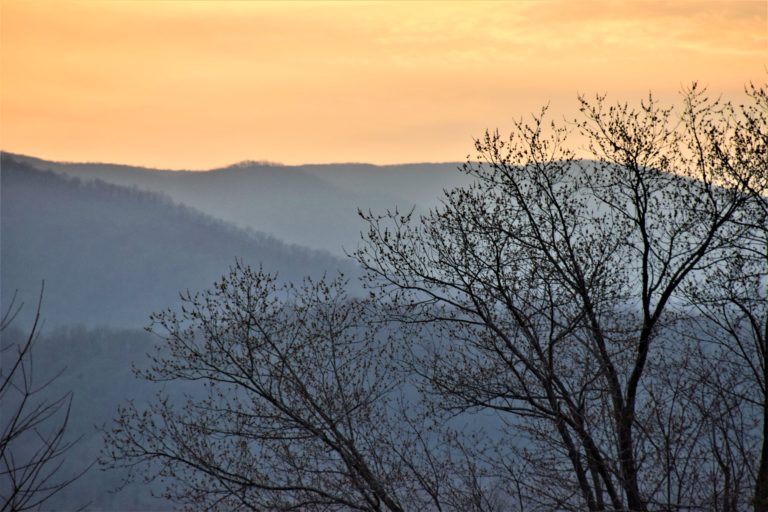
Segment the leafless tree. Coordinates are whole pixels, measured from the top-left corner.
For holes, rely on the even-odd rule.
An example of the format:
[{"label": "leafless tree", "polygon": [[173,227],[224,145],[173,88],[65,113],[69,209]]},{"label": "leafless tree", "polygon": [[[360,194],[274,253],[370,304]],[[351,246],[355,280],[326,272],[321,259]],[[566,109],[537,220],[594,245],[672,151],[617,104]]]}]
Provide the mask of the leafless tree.
[{"label": "leafless tree", "polygon": [[[761,511],[765,456],[754,453],[765,441],[765,336],[753,328],[764,326],[766,276],[764,266],[765,143],[764,88],[752,88],[746,108],[723,104],[695,86],[685,93],[680,109],[661,106],[650,96],[637,107],[581,98],[581,118],[562,126],[546,121],[546,113],[516,123],[509,139],[490,132],[476,142],[478,157],[463,166],[475,184],[446,192],[441,206],[418,218],[412,213],[361,214],[370,226],[355,257],[366,270],[370,298],[347,298],[342,279],[280,286],[272,276],[238,265],[210,291],[182,296],[182,308],[154,315],[151,330],[162,338],[150,369],[138,375],[168,387],[145,405],[128,403],[107,435],[104,465],[132,467],[134,477],[165,480],[165,496],[193,509],[634,511],[743,510],[751,498]],[[578,159],[568,140],[574,130],[588,141],[589,160]]]},{"label": "leafless tree", "polygon": [[[17,511],[37,509],[44,505],[56,494],[80,477],[88,469],[67,476],[64,466],[66,455],[78,440],[67,440],[66,432],[71,410],[72,392],[67,392],[56,398],[51,399],[48,394],[55,384],[56,376],[40,382],[35,378],[32,351],[38,332],[43,289],[42,288],[33,323],[28,335],[18,343],[8,342],[8,335],[3,335],[0,347],[1,362],[0,371],[0,511]],[[5,333],[21,309],[15,294],[0,320],[0,333]]]},{"label": "leafless tree", "polygon": [[751,471],[754,482],[754,511],[768,512],[768,87],[750,84],[746,92],[751,101],[745,105],[726,104],[723,109],[728,123],[711,123],[705,133],[709,145],[715,149],[722,163],[726,180],[741,187],[752,200],[747,209],[733,220],[748,228],[744,239],[725,254],[722,263],[707,269],[700,280],[688,285],[689,299],[704,320],[698,330],[711,360],[716,362],[717,368],[707,381],[708,396],[721,395],[720,403],[735,403],[732,407],[748,417],[757,419],[754,425],[721,423],[720,429],[734,440],[720,444],[719,449],[739,448],[740,456],[721,457],[722,460],[739,460],[745,470]]},{"label": "leafless tree", "polygon": [[[725,476],[711,450],[712,422],[703,421],[706,411],[689,398],[702,391],[700,380],[688,378],[695,353],[677,333],[690,314],[684,305],[683,285],[698,278],[701,269],[717,266],[751,231],[742,221],[751,211],[750,181],[733,179],[722,153],[738,139],[721,140],[728,120],[722,105],[695,86],[685,94],[681,109],[660,106],[651,96],[637,107],[581,98],[581,118],[564,127],[546,121],[546,110],[528,122],[518,121],[509,139],[490,132],[476,142],[477,158],[463,167],[476,180],[472,187],[446,192],[442,206],[417,219],[410,214],[363,215],[370,227],[356,258],[368,272],[369,285],[400,306],[398,320],[429,327],[412,364],[444,409],[468,413],[494,411],[507,421],[509,435],[526,435],[513,456],[523,463],[524,473],[510,471],[510,496],[517,490],[524,507],[563,510],[656,510],[729,509],[744,507],[744,491],[731,499],[727,507],[718,505]],[[573,130],[586,138],[591,160],[579,160],[567,140]],[[488,463],[500,469],[512,466],[507,453]],[[738,169],[742,177],[753,171]]]},{"label": "leafless tree", "polygon": [[403,376],[398,367],[390,334],[374,313],[372,300],[352,300],[344,294],[344,280],[305,282],[302,286],[278,285],[273,276],[237,264],[211,291],[184,297],[180,313],[170,310],[154,315],[151,329],[163,338],[150,370],[138,373],[149,380],[169,384],[186,384],[183,395],[159,394],[145,409],[132,403],[120,409],[114,428],[107,434],[104,465],[135,468],[134,477],[165,480],[165,497],[195,510],[410,510],[430,508],[441,510],[473,510],[472,497],[449,484],[463,476],[450,470],[461,465],[442,457],[450,439],[432,429],[435,421],[408,408]]}]

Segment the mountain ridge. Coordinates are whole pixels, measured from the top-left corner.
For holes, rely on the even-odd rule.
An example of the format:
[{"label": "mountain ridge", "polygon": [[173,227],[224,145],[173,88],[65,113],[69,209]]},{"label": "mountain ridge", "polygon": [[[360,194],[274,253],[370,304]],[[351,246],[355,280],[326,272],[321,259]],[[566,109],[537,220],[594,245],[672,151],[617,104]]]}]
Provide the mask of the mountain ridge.
[{"label": "mountain ridge", "polygon": [[310,162],[299,164],[288,164],[276,161],[247,159],[236,161],[230,164],[201,169],[169,168],[153,167],[144,165],[98,161],[54,160],[6,150],[0,150],[0,154],[31,165],[78,166],[92,166],[109,167],[144,171],[178,173],[206,173],[227,170],[256,167],[298,168],[307,167],[354,167],[391,168],[421,166],[435,166],[454,165],[458,166],[464,163],[450,160],[443,161],[405,162],[390,164],[378,164],[360,161],[316,163]]},{"label": "mountain ridge", "polygon": [[306,275],[318,276],[339,270],[349,275],[356,273],[356,266],[326,252],[283,242],[273,236],[237,227],[161,195],[136,188],[127,188],[97,180],[85,181],[48,171],[39,171],[3,154],[0,169],[2,180],[0,209],[2,296],[3,305],[7,305],[14,291],[18,289],[31,304],[42,280],[46,281],[44,316],[54,325],[81,323],[127,327],[144,326],[150,313],[176,303],[179,291],[205,289],[238,259],[253,266],[263,265],[266,271],[278,273],[285,280],[299,280]]},{"label": "mountain ridge", "polygon": [[340,257],[355,249],[361,232],[367,228],[357,215],[358,208],[380,211],[396,207],[405,210],[415,209],[423,211],[438,204],[443,189],[467,184],[471,179],[458,171],[459,163],[377,166],[370,164],[311,164],[300,166],[279,166],[262,164],[214,169],[207,171],[167,171],[108,164],[84,164],[52,162],[24,155],[15,157],[36,169],[47,170],[88,180],[99,179],[115,184],[166,194],[174,200],[241,227],[270,234],[286,242],[328,251]]}]

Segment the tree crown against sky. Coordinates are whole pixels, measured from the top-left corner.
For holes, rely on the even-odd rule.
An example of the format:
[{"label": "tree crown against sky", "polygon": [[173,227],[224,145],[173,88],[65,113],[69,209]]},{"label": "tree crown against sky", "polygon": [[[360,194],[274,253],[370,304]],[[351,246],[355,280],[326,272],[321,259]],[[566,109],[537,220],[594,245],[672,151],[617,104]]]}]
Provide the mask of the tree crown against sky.
[{"label": "tree crown against sky", "polygon": [[[361,213],[370,226],[355,257],[366,270],[371,298],[352,302],[323,282],[286,294],[262,274],[240,267],[205,295],[187,298],[181,313],[166,312],[156,317],[167,346],[149,379],[208,383],[210,396],[191,396],[183,408],[161,396],[145,412],[131,405],[122,410],[107,453],[109,464],[139,464],[147,477],[166,477],[171,495],[183,501],[215,507],[398,510],[426,507],[445,510],[744,510],[766,510],[766,397],[765,393],[768,257],[765,198],[768,187],[768,107],[765,85],[750,87],[744,105],[722,104],[694,85],[676,109],[660,105],[651,97],[637,106],[581,98],[581,117],[566,126],[548,122],[544,114],[516,123],[510,138],[491,131],[475,143],[478,157],[463,168],[476,179],[474,185],[445,192],[442,206],[419,218],[405,212]],[[572,130],[589,139],[592,161],[579,160],[567,141]],[[387,326],[384,341],[369,334]]]}]

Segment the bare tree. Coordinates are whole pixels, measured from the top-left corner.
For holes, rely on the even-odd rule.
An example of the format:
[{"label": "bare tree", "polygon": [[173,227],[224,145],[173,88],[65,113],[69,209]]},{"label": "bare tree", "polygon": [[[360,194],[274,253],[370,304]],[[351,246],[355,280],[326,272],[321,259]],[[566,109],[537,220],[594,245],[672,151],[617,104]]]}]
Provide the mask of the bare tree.
[{"label": "bare tree", "polygon": [[18,343],[8,343],[7,330],[23,306],[17,305],[15,294],[0,320],[0,332],[5,333],[0,351],[2,362],[0,366],[0,455],[0,511],[17,511],[37,509],[82,475],[88,468],[67,477],[64,467],[66,455],[78,440],[67,440],[66,432],[71,410],[72,392],[67,392],[52,400],[48,395],[58,375],[40,382],[35,379],[32,351],[38,332],[43,289],[41,290],[33,323],[28,335]]},{"label": "bare tree", "polygon": [[352,300],[344,294],[344,280],[305,282],[302,286],[278,285],[274,277],[238,264],[211,290],[195,295],[185,294],[180,313],[169,310],[153,316],[152,330],[163,338],[149,370],[138,374],[152,381],[178,385],[176,394],[160,394],[144,408],[132,403],[120,409],[114,428],[107,435],[103,462],[107,467],[124,466],[135,469],[133,476],[150,481],[160,477],[166,484],[164,497],[193,509],[234,510],[386,510],[437,509],[472,510],[470,496],[453,493],[450,482],[461,478],[450,471],[455,464],[441,458],[441,446],[449,442],[432,430],[434,422],[409,410],[403,377],[394,358],[395,345],[373,309],[373,300]]},{"label": "bare tree", "polygon": [[[528,122],[518,121],[509,139],[490,132],[476,142],[477,158],[463,166],[475,184],[444,193],[442,206],[418,218],[412,213],[361,214],[370,226],[355,257],[366,270],[370,297],[363,300],[346,297],[343,279],[279,286],[273,276],[238,265],[208,292],[183,295],[181,310],[156,314],[150,329],[162,338],[150,369],[137,374],[168,387],[145,405],[127,404],[108,435],[103,464],[133,468],[132,477],[166,482],[165,496],[195,509],[312,510],[591,510],[596,511],[743,510],[751,497],[762,511],[764,454],[757,463],[756,446],[765,446],[765,370],[764,347],[751,326],[764,326],[765,273],[739,261],[762,262],[765,221],[765,117],[759,117],[764,88],[752,89],[750,106],[739,108],[710,99],[696,85],[686,92],[679,110],[658,105],[651,96],[637,107],[581,98],[581,118],[563,127],[546,121],[546,110]],[[567,142],[572,130],[586,137],[591,160],[580,160]]]},{"label": "bare tree", "polygon": [[[741,187],[752,201],[744,212],[733,220],[748,228],[740,244],[727,251],[721,264],[708,268],[701,279],[690,284],[687,289],[692,304],[705,320],[697,331],[702,333],[701,341],[705,344],[709,359],[716,361],[717,369],[708,380],[710,395],[721,395],[721,403],[734,402],[739,411],[754,410],[746,417],[757,418],[756,425],[731,424],[721,425],[721,429],[739,442],[726,443],[730,447],[740,448],[742,467],[754,473],[754,511],[768,512],[768,87],[751,84],[745,92],[752,101],[745,105],[726,104],[723,110],[728,123],[710,123],[705,132],[708,144],[715,149],[724,169],[726,181]],[[748,447],[741,447],[749,439]],[[720,381],[728,378],[726,385]]]},{"label": "bare tree", "polygon": [[[508,435],[525,434],[515,456],[525,462],[525,476],[509,480],[529,505],[560,510],[680,510],[713,508],[723,476],[699,426],[704,412],[688,399],[700,390],[699,382],[680,375],[690,367],[691,351],[683,346],[675,328],[690,315],[683,305],[682,287],[742,243],[749,229],[739,220],[749,214],[750,194],[746,181],[731,179],[721,151],[728,146],[712,128],[727,123],[722,106],[695,86],[685,94],[681,111],[658,105],[651,96],[637,107],[581,98],[582,117],[566,127],[547,122],[544,111],[529,122],[518,121],[509,139],[492,132],[476,142],[477,160],[468,162],[463,169],[476,179],[472,187],[446,192],[443,206],[418,219],[395,211],[382,216],[363,214],[370,228],[356,257],[368,272],[369,286],[380,289],[399,307],[398,319],[440,331],[440,337],[428,336],[412,363],[445,409],[468,413],[493,410],[508,421]],[[592,160],[581,161],[567,144],[571,129],[586,137]],[[489,463],[499,468],[510,467],[510,455],[504,454]]]}]

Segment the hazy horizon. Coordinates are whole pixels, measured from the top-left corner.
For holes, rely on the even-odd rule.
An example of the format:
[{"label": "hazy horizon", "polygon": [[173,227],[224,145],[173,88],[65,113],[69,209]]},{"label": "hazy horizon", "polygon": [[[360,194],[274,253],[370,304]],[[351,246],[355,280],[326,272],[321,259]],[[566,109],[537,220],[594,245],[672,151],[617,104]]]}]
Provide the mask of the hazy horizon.
[{"label": "hazy horizon", "polygon": [[381,163],[366,161],[349,161],[315,162],[311,161],[299,163],[287,163],[266,159],[245,158],[241,159],[233,159],[226,163],[218,165],[195,168],[183,168],[179,167],[173,168],[150,165],[138,165],[117,161],[100,161],[83,159],[59,160],[42,155],[25,153],[4,148],[0,148],[0,152],[13,156],[19,156],[61,164],[100,165],[131,167],[155,171],[180,172],[202,172],[249,166],[251,165],[281,167],[324,166],[342,166],[365,165],[377,167],[391,167],[415,165],[439,165],[463,163],[461,160],[407,161],[391,163]]},{"label": "hazy horizon", "polygon": [[661,102],[676,103],[680,91],[696,80],[726,98],[739,96],[745,83],[765,78],[768,43],[768,6],[762,1],[656,2],[430,2],[384,3],[107,1],[103,2],[23,2],[7,0],[0,3],[0,70],[4,79],[0,99],[3,145],[11,151],[58,161],[123,162],[128,165],[199,169],[226,165],[233,160],[254,157],[287,164],[355,162],[377,163],[463,161],[485,129],[507,131],[513,121],[549,105],[552,119],[570,118],[578,109],[577,95],[609,92],[611,101],[638,101],[652,91]]}]

